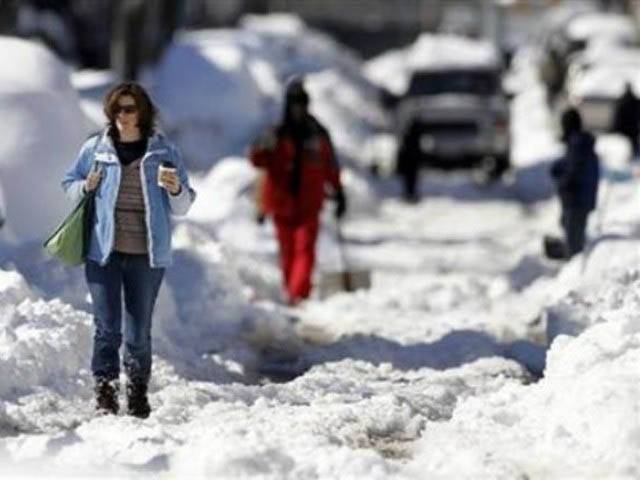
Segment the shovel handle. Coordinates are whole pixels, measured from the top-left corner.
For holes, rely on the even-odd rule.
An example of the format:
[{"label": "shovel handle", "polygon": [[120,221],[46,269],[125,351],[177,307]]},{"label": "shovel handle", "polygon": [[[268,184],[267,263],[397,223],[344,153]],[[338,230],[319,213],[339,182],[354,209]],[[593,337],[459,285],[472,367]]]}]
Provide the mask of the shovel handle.
[{"label": "shovel handle", "polygon": [[342,265],[343,271],[341,277],[343,290],[347,292],[353,291],[353,280],[352,275],[348,268],[346,257],[344,249],[344,240],[342,234],[341,227],[341,223],[339,219],[336,219],[336,236],[338,247],[340,259]]},{"label": "shovel handle", "polygon": [[354,291],[352,275],[350,271],[346,270],[342,272],[342,282],[344,291],[349,292],[350,292]]}]

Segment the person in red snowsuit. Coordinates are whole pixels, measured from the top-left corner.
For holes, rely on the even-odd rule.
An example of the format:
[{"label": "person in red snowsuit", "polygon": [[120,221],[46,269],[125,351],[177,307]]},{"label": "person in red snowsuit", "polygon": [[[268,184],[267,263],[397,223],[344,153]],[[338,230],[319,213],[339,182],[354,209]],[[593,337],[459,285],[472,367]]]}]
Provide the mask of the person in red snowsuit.
[{"label": "person in red snowsuit", "polygon": [[336,161],[328,132],[308,111],[309,98],[301,79],[290,82],[286,90],[284,112],[281,124],[265,132],[250,148],[249,157],[254,166],[264,170],[265,178],[261,184],[263,189],[259,197],[263,203],[260,207],[261,211],[273,218],[277,234],[283,282],[289,304],[294,305],[309,296],[311,289],[311,278],[315,261],[315,248],[319,225],[319,216],[327,193],[332,194],[336,202],[335,216],[340,219],[346,210],[346,201],[340,180],[340,171]]}]

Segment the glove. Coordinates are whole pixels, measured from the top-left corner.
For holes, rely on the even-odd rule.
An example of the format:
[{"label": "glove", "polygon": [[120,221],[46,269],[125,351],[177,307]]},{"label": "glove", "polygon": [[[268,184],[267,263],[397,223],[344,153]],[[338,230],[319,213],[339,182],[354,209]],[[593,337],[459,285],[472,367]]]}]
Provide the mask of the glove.
[{"label": "glove", "polygon": [[266,219],[266,215],[265,214],[261,212],[257,212],[255,216],[255,220],[258,225],[263,225]]},{"label": "glove", "polygon": [[338,189],[335,193],[334,197],[336,204],[334,214],[336,219],[341,219],[346,212],[347,208],[347,203],[346,198],[342,189]]},{"label": "glove", "polygon": [[275,149],[277,144],[277,137],[275,133],[272,129],[268,129],[259,136],[254,143],[254,147],[260,150],[264,150],[271,151]]}]

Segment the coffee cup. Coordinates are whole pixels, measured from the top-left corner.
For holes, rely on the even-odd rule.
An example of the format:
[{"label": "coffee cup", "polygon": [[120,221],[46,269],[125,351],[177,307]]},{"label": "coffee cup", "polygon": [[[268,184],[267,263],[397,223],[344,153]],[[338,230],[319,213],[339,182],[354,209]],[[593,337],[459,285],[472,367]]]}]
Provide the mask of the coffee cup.
[{"label": "coffee cup", "polygon": [[158,168],[158,186],[165,188],[161,180],[163,176],[167,173],[177,173],[177,169],[170,164],[166,164],[162,163]]}]

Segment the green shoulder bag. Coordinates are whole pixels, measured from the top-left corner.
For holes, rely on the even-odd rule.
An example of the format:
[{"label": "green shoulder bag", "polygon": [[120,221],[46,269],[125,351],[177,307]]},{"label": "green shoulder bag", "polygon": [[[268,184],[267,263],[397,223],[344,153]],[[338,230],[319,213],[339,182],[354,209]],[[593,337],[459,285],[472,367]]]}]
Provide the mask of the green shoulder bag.
[{"label": "green shoulder bag", "polygon": [[95,206],[95,190],[86,194],[80,201],[73,210],[54,231],[51,235],[44,243],[44,248],[47,253],[64,263],[71,266],[75,266],[83,263],[88,252],[92,229],[94,220]]}]

